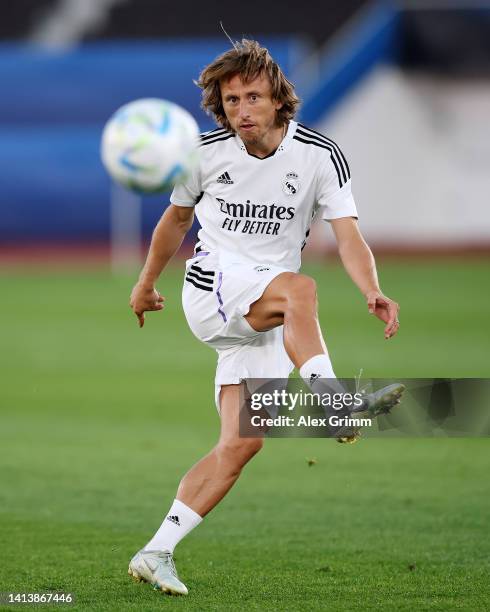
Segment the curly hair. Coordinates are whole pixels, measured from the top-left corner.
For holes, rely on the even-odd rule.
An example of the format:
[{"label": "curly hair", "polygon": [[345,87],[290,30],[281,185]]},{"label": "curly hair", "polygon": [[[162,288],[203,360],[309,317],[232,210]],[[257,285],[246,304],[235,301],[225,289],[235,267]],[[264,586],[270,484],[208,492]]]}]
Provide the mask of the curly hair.
[{"label": "curly hair", "polygon": [[243,39],[240,43],[235,43],[234,48],[227,51],[218,57],[202,71],[196,83],[202,90],[202,100],[201,105],[206,113],[213,116],[216,122],[227,130],[232,131],[231,126],[226,116],[221,97],[220,82],[228,79],[239,74],[243,82],[248,83],[262,74],[267,76],[271,84],[271,93],[272,99],[282,103],[282,107],[277,111],[276,124],[281,127],[296,115],[300,102],[295,93],[293,84],[287,79],[281,69],[271,56],[267,48],[261,46],[257,41]]}]

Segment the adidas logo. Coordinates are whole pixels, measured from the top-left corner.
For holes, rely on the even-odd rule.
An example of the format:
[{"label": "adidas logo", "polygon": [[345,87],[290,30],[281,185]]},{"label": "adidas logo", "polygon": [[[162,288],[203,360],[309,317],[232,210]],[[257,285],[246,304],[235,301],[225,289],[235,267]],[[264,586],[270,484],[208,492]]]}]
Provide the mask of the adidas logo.
[{"label": "adidas logo", "polygon": [[167,516],[167,520],[171,521],[172,522],[178,526],[180,526],[179,517],[176,515],[169,515],[171,516]]},{"label": "adidas logo", "polygon": [[311,374],[309,381],[310,385],[318,379],[320,378],[320,375],[318,374]]},{"label": "adidas logo", "polygon": [[226,184],[234,184],[234,182],[230,177],[230,176],[227,171],[225,172],[217,178],[217,182],[219,183]]}]

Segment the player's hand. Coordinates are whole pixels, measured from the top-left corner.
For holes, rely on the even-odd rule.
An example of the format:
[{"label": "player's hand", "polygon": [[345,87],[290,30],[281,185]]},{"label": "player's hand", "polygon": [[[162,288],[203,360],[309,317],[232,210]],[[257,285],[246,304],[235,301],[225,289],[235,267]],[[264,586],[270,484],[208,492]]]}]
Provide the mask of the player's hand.
[{"label": "player's hand", "polygon": [[166,299],[154,287],[137,283],[134,287],[131,293],[129,305],[138,319],[140,328],[144,327],[145,317],[144,313],[148,311],[155,311],[162,310],[164,306],[163,302]]},{"label": "player's hand", "polygon": [[385,339],[388,339],[394,336],[397,332],[399,328],[399,321],[398,316],[400,308],[398,304],[378,291],[372,291],[367,294],[366,297],[369,313],[373,314],[386,324],[384,331]]}]

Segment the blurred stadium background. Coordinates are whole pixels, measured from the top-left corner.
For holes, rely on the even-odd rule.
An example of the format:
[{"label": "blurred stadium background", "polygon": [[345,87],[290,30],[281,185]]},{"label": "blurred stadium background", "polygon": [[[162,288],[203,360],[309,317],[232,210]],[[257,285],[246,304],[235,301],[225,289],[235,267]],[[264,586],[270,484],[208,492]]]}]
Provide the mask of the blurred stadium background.
[{"label": "blurred stadium background", "polygon": [[[170,269],[159,287],[169,300],[164,314],[152,316],[141,333],[126,306],[137,263],[168,198],[138,198],[111,185],[98,159],[102,125],[116,108],[132,99],[155,96],[171,99],[191,111],[204,131],[214,126],[199,108],[199,90],[192,82],[204,65],[229,45],[219,26],[220,20],[233,38],[254,37],[267,46],[296,85],[303,102],[300,120],[337,140],[350,161],[361,226],[378,259],[383,288],[402,303],[400,338],[384,344],[379,324],[365,316],[363,301],[338,265],[330,232],[317,225],[309,239],[306,270],[318,279],[322,320],[338,375],[353,377],[361,368],[370,377],[489,377],[490,245],[490,10],[486,2],[424,1],[389,2],[310,0],[290,9],[277,0],[236,5],[219,0],[200,6],[156,0],[18,0],[5,3],[0,26],[0,283],[2,294],[0,543],[6,560],[0,569],[0,590],[72,590],[79,594],[79,609],[145,609],[152,593],[126,583],[126,558],[151,535],[171,499],[181,473],[213,444],[218,424],[213,405],[214,354],[191,337],[180,308],[181,262]],[[345,450],[321,440],[272,440],[228,498],[181,549],[179,569],[194,593],[186,608],[299,610],[334,609],[484,609],[488,607],[488,440],[438,439],[373,440]],[[310,470],[304,457],[319,459]]]},{"label": "blurred stadium background", "polygon": [[363,2],[359,0],[321,3],[307,2],[304,11],[284,11],[280,2],[249,2],[243,16],[225,2],[213,2],[191,26],[187,18],[188,2],[169,10],[163,1],[20,0],[8,6],[1,26],[0,69],[1,196],[0,238],[3,257],[40,245],[107,247],[112,237],[133,244],[140,232],[148,239],[166,198],[148,198],[142,207],[113,191],[99,161],[98,149],[102,125],[117,107],[135,98],[152,96],[172,99],[192,112],[203,130],[213,128],[210,118],[201,112],[199,90],[192,82],[204,65],[229,45],[219,26],[220,19],[233,37],[255,36],[265,43],[297,86],[303,103],[299,119],[338,140],[350,159],[363,230],[376,251],[490,251],[489,167],[490,152],[489,11],[466,2]]}]

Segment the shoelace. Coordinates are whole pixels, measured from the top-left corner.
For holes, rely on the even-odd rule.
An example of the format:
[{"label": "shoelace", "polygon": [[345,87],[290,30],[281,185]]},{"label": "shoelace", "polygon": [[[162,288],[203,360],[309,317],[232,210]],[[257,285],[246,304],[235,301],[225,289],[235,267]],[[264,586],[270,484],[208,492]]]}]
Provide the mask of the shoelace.
[{"label": "shoelace", "polygon": [[[363,399],[365,404],[369,405],[369,397],[373,392],[372,384],[372,380],[368,380],[364,382],[363,386],[361,386],[361,380],[363,372],[363,368],[360,368],[359,375],[354,378],[355,382],[355,387],[356,393],[360,393]],[[363,411],[360,408],[359,412]]]},{"label": "shoelace", "polygon": [[361,395],[365,396],[372,392],[372,381],[369,380],[364,383],[364,386],[361,387],[361,380],[363,372],[363,368],[360,368],[359,375],[353,379],[355,379],[355,387],[356,393],[360,393]]},{"label": "shoelace", "polygon": [[169,567],[170,571],[174,577],[178,579],[177,571],[174,564],[173,557],[172,553],[168,552],[162,552],[160,555],[165,564]]}]

